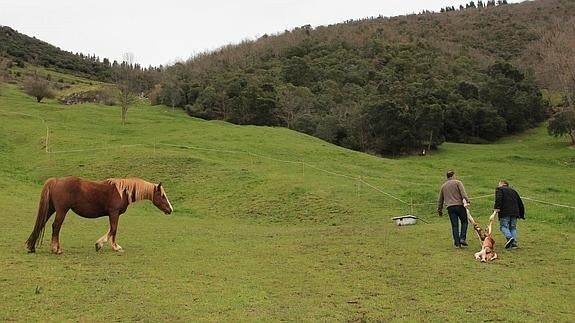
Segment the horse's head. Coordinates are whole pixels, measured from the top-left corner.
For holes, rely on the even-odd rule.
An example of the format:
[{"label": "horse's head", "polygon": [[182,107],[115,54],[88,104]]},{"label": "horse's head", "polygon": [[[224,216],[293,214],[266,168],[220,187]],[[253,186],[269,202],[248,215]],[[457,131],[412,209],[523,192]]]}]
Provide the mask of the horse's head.
[{"label": "horse's head", "polygon": [[171,214],[173,212],[173,208],[165,192],[161,182],[160,183],[154,186],[154,189],[152,201],[155,206],[159,209],[161,210],[167,215]]}]

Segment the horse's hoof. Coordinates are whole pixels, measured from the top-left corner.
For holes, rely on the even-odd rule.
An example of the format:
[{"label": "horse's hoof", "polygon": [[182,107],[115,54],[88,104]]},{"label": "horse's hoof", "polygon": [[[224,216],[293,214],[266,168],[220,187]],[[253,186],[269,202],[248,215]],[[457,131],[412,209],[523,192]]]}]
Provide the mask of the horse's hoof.
[{"label": "horse's hoof", "polygon": [[95,249],[97,252],[103,247],[98,243],[96,243],[95,245]]},{"label": "horse's hoof", "polygon": [[35,249],[28,249],[27,252],[30,253],[35,253]]},{"label": "horse's hoof", "polygon": [[63,251],[62,249],[57,249],[59,250],[52,250],[52,253],[56,255],[60,255],[64,252]]}]

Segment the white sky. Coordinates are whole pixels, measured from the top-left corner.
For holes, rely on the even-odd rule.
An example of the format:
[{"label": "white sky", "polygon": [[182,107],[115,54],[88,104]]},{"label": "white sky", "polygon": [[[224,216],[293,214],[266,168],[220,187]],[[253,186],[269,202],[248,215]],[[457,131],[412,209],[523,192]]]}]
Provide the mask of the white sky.
[{"label": "white sky", "polygon": [[[172,63],[178,59],[186,59],[195,53],[218,48],[231,43],[237,43],[245,39],[254,39],[265,34],[273,34],[307,24],[314,27],[342,22],[346,20],[382,15],[391,16],[420,12],[424,9],[438,11],[442,7],[452,5],[457,7],[470,1],[444,0],[354,0],[350,1],[330,0],[207,0],[200,1],[172,0],[153,1],[145,0],[102,0],[94,1],[72,0],[0,0],[0,25],[8,26],[24,34],[35,37],[67,51],[93,54],[121,62],[124,53],[133,53],[135,60],[143,66]],[[521,0],[508,0],[510,4]]]}]

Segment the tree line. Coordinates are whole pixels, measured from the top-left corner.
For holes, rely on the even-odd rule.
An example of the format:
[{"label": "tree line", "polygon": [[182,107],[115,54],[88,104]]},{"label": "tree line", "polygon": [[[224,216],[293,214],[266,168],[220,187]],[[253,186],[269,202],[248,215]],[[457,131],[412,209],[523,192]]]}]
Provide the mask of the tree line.
[{"label": "tree line", "polygon": [[419,151],[425,147],[435,147],[445,141],[483,143],[535,126],[545,119],[545,106],[537,84],[514,66],[506,62],[497,62],[483,69],[464,57],[452,62],[446,62],[443,55],[435,48],[424,42],[401,44],[391,44],[374,40],[364,47],[349,46],[343,42],[323,43],[310,39],[290,48],[284,55],[277,58],[264,58],[244,68],[219,68],[208,74],[196,74],[193,63],[176,65],[169,68],[155,102],[183,108],[192,116],[207,119],[217,119],[239,124],[282,126],[313,135],[335,144],[357,150],[380,154],[399,154]]},{"label": "tree line", "polygon": [[[465,4],[465,7],[462,3],[459,7],[459,10],[464,10],[474,8],[483,8],[492,7],[498,5],[504,5],[508,4],[507,0],[498,0],[497,2],[494,0],[488,0],[484,3],[483,1],[479,0],[478,0],[476,5],[474,1],[470,1],[470,2]],[[441,7],[440,12],[445,12],[456,11],[456,10],[455,6],[448,6],[443,8],[442,9]]]}]

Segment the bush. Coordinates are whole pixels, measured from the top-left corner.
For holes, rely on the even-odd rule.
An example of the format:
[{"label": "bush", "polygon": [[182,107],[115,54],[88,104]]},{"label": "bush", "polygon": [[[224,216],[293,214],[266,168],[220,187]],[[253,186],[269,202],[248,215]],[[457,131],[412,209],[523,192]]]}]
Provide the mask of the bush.
[{"label": "bush", "polygon": [[25,93],[32,96],[36,98],[39,104],[44,98],[53,98],[54,94],[50,87],[50,83],[46,80],[40,78],[36,76],[36,77],[28,79],[24,84],[24,89]]}]

